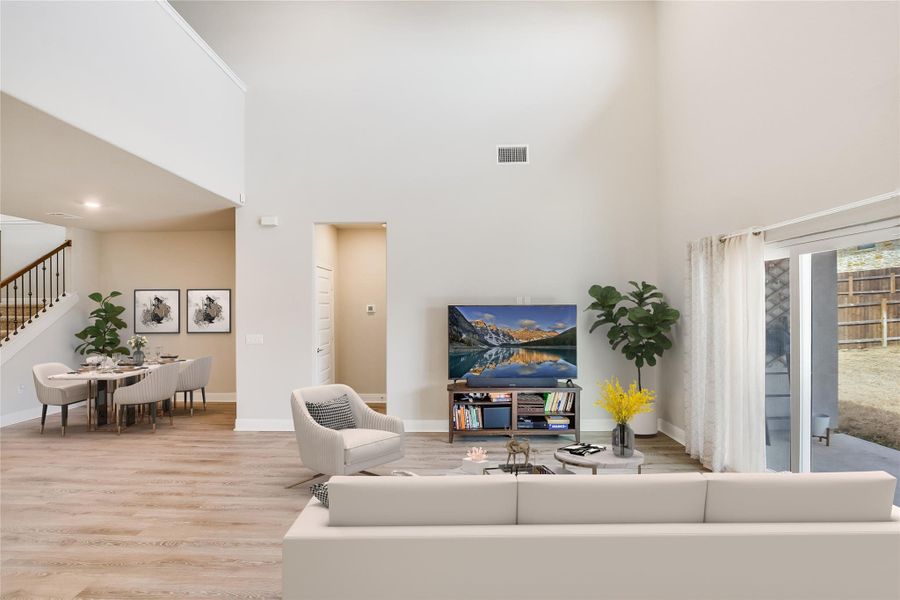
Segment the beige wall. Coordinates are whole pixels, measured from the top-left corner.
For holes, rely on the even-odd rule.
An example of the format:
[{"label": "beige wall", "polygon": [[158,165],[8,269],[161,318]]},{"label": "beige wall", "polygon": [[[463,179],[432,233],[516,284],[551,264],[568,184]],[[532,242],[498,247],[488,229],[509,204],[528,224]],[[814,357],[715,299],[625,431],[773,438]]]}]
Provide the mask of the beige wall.
[{"label": "beige wall", "polygon": [[[115,289],[123,293],[120,303],[127,308],[123,316],[129,327],[121,332],[124,341],[133,334],[133,289],[180,288],[180,334],[149,334],[151,348],[161,344],[165,351],[192,357],[211,355],[213,359],[213,368],[208,392],[212,394],[233,394],[235,390],[235,319],[236,315],[235,294],[235,248],[233,231],[192,231],[188,232],[131,232],[99,234],[100,252],[100,267],[99,284],[104,292]],[[232,334],[187,334],[185,317],[186,291],[190,288],[232,288]],[[225,401],[231,397],[212,398]],[[95,290],[85,290],[85,294]]]},{"label": "beige wall", "polygon": [[[337,229],[337,262],[335,270],[335,282],[336,382],[348,385],[363,394],[386,394],[386,231],[380,227],[376,229]],[[368,314],[365,306],[369,304],[375,304],[375,314]]]}]

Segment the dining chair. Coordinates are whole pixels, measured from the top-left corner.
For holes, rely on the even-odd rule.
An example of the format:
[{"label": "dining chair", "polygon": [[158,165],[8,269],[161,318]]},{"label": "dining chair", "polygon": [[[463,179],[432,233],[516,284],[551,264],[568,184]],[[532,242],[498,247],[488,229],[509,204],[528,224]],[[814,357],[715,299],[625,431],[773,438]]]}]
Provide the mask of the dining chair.
[{"label": "dining chair", "polygon": [[74,370],[62,363],[41,363],[33,366],[33,377],[37,397],[42,405],[41,428],[41,435],[44,430],[48,406],[61,406],[61,434],[65,436],[68,418],[68,407],[72,404],[89,400],[90,394],[90,387],[89,383],[82,381],[50,380],[50,376],[68,373]]},{"label": "dining chair", "polygon": [[179,374],[176,392],[182,392],[184,395],[184,403],[186,407],[188,403],[188,398],[190,398],[190,413],[193,417],[193,392],[199,389],[201,391],[204,411],[206,408],[206,397],[205,388],[209,383],[212,361],[212,356],[205,356],[189,362],[182,367]]},{"label": "dining chair", "polygon": [[116,407],[116,413],[117,433],[120,434],[126,411],[126,406],[136,406],[147,405],[153,432],[156,433],[156,415],[158,407],[158,403],[170,400],[169,407],[170,424],[174,424],[174,397],[179,375],[180,365],[176,364],[168,364],[159,367],[151,371],[139,382],[119,388],[114,395],[114,403]]}]

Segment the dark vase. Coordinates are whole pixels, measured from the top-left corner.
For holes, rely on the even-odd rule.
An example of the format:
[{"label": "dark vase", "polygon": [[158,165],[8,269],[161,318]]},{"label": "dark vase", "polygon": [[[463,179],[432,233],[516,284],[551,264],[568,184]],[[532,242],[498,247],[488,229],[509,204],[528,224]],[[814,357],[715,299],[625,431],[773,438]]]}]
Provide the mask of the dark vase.
[{"label": "dark vase", "polygon": [[141,366],[144,361],[144,353],[140,349],[136,349],[132,355],[133,361],[136,366]]},{"label": "dark vase", "polygon": [[621,423],[616,425],[612,431],[612,439],[613,455],[621,457],[631,457],[634,453],[634,432],[630,426],[626,423]]}]

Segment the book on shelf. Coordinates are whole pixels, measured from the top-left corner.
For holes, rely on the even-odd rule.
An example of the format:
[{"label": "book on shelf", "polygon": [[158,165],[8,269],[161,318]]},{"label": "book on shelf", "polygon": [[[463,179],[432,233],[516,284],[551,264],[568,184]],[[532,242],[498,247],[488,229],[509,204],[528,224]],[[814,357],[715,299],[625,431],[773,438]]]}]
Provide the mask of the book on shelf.
[{"label": "book on shelf", "polygon": [[459,430],[475,430],[483,428],[483,417],[481,406],[475,406],[464,404],[454,404],[454,417],[453,421],[454,429]]},{"label": "book on shelf", "polygon": [[576,395],[572,392],[549,392],[544,394],[544,410],[546,413],[565,412],[572,412],[574,405]]},{"label": "book on shelf", "polygon": [[489,397],[491,402],[512,402],[512,392],[490,392]]},{"label": "book on shelf", "polygon": [[551,415],[546,417],[547,428],[553,430],[557,430],[568,429],[570,424],[570,420],[568,417]]}]

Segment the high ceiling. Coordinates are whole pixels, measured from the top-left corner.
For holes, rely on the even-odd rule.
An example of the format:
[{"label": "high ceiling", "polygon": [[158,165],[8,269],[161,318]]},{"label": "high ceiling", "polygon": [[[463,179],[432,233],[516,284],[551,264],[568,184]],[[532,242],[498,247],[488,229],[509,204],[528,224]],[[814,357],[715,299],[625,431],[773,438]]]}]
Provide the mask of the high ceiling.
[{"label": "high ceiling", "polygon": [[[227,200],[123,150],[34,108],[6,94],[0,94],[0,209],[5,214],[65,226],[101,231],[220,230],[234,228],[234,204]],[[56,212],[81,217],[73,219],[47,215]],[[97,202],[100,208],[88,208],[84,202]]]}]

